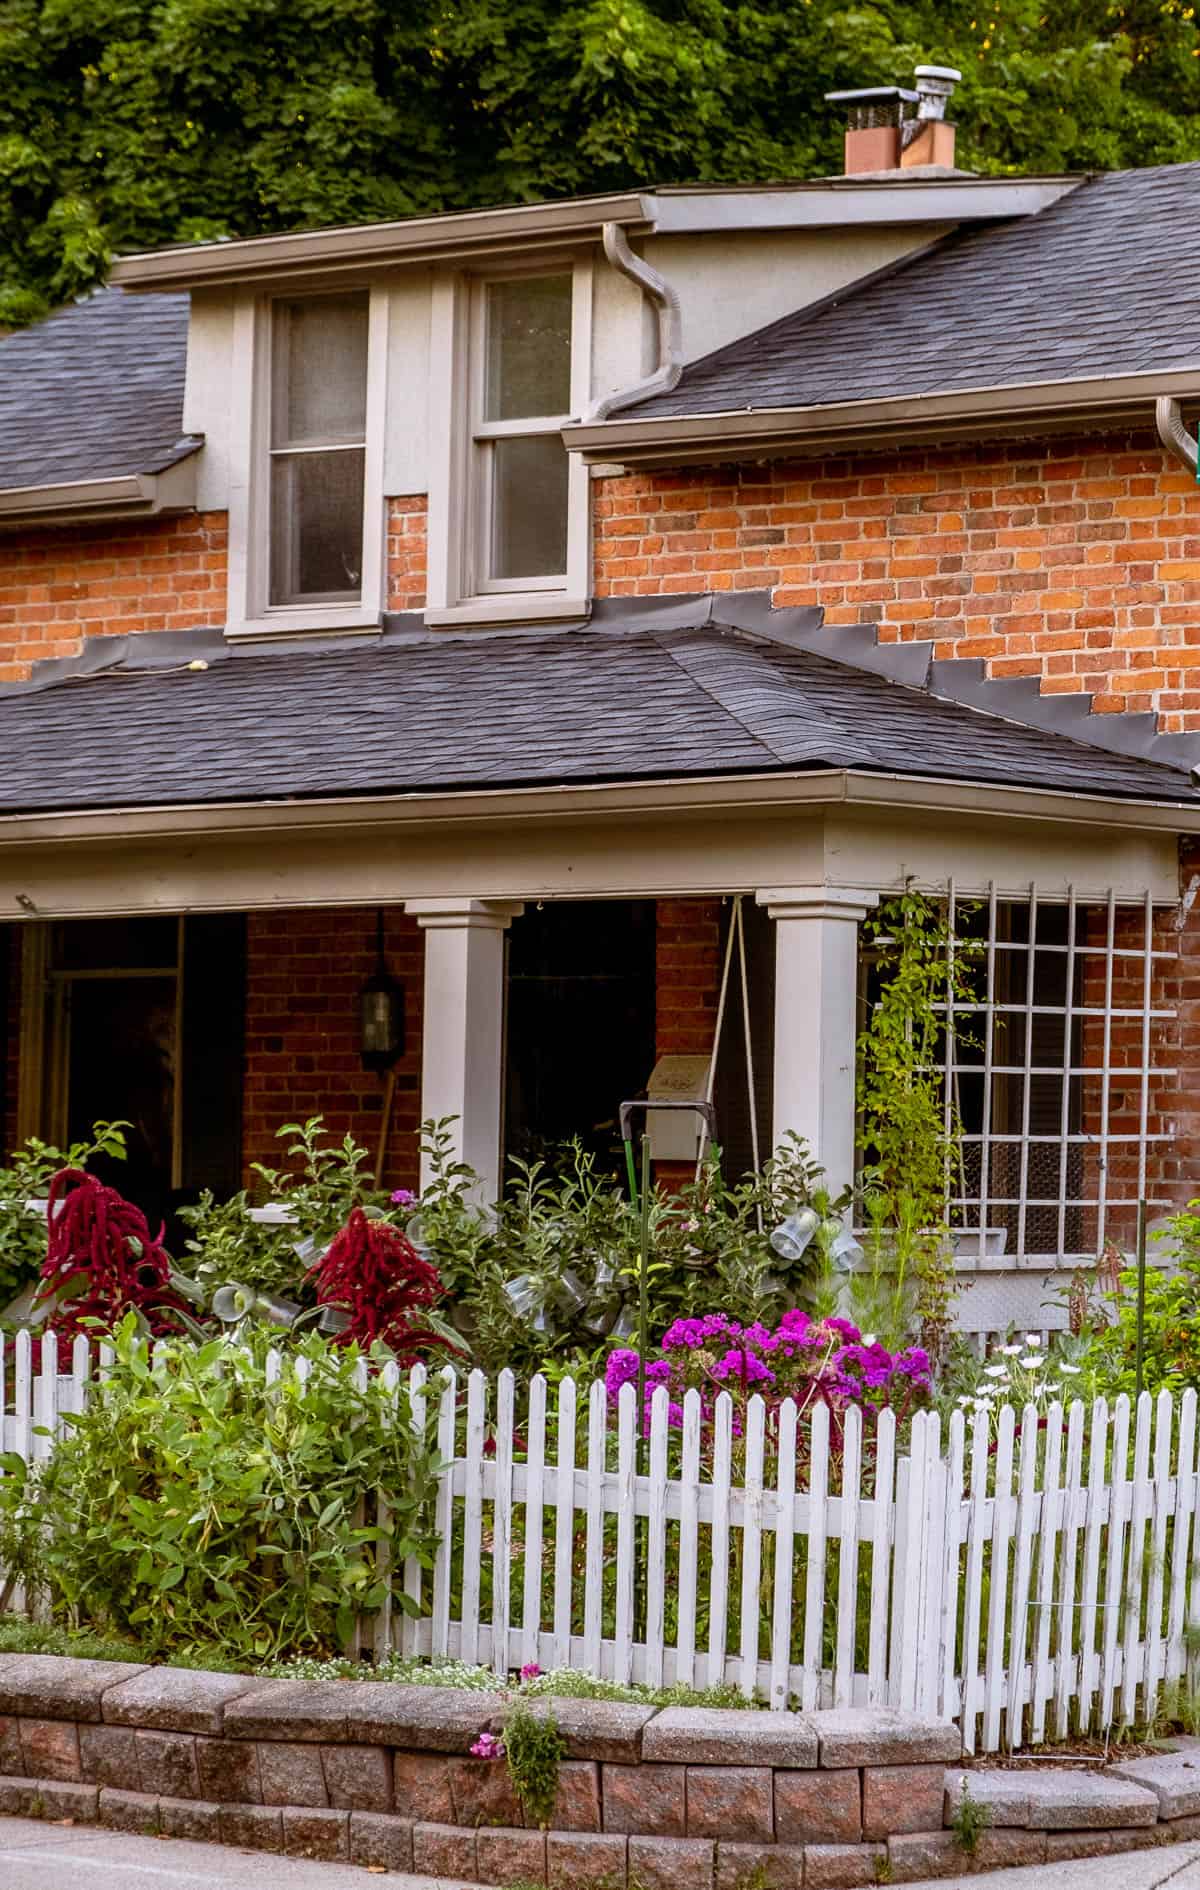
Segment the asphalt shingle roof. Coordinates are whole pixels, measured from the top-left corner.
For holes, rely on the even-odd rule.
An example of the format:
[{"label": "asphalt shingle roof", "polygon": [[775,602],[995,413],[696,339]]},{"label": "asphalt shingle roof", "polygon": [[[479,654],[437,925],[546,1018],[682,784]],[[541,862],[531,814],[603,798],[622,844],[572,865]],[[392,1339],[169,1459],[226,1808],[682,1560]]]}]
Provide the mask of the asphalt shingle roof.
[{"label": "asphalt shingle roof", "polygon": [[264,800],[814,769],[857,769],[1153,799],[1198,800],[1186,772],[1155,762],[1108,753],[1054,732],[1025,727],[812,652],[713,623],[708,599],[699,599],[694,612],[639,625],[638,616],[560,631],[526,630],[474,639],[412,633],[386,637],[377,645],[226,653],[214,647],[208,669],[189,670],[190,645],[174,657],[164,637],[153,641],[159,667],[119,668],[0,691],[0,812]]},{"label": "asphalt shingle roof", "polygon": [[0,490],[157,472],[194,450],[198,441],[184,436],[182,421],[189,298],[185,295],[132,296],[110,288],[64,308],[35,326],[0,339]]},{"label": "asphalt shingle roof", "polygon": [[687,366],[675,390],[623,411],[621,420],[749,409],[801,407],[994,386],[1188,368],[1200,362],[1200,162],[1103,175],[1083,183],[1038,213],[1006,224],[953,234],[921,257],[815,308],[800,310]]}]

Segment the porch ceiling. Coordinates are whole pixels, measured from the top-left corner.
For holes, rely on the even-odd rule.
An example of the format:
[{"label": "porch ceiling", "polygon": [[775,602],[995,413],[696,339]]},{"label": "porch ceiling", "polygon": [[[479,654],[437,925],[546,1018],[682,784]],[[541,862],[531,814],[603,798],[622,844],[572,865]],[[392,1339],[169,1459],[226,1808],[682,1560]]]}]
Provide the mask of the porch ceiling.
[{"label": "porch ceiling", "polygon": [[394,619],[378,642],[232,648],[216,635],[131,638],[113,648],[93,644],[77,666],[48,666],[33,683],[0,690],[0,817],[102,810],[295,803],[417,795],[840,771],[981,788],[1029,790],[1200,809],[1200,797],[1186,768],[1123,753],[1013,717],[1011,699],[996,695],[997,714],[884,672],[883,651],[850,647],[812,611],[779,611],[705,597],[601,604],[586,624],[457,636],[425,630],[418,618]]}]

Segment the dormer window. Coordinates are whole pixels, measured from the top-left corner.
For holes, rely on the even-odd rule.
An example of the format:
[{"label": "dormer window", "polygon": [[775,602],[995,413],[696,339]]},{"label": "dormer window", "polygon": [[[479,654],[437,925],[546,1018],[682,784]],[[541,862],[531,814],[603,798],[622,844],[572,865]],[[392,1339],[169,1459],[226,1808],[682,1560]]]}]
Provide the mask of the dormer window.
[{"label": "dormer window", "polygon": [[273,307],[270,472],[269,604],[274,607],[359,601],[362,588],[368,334],[368,297],[365,292],[276,302]]},{"label": "dormer window", "polygon": [[589,586],[588,474],[578,456],[568,454],[560,437],[563,424],[584,412],[589,402],[591,365],[591,263],[582,260],[557,268],[442,278],[435,288],[430,490],[429,598],[426,619],[433,624],[560,617],[585,613]]}]

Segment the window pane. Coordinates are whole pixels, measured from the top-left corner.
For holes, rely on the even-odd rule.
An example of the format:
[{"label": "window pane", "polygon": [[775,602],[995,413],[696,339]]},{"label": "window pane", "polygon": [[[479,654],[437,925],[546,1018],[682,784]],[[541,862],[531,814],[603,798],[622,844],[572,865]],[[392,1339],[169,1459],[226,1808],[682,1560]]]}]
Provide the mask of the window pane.
[{"label": "window pane", "polygon": [[525,279],[491,284],[487,288],[487,383],[485,419],[498,420],[565,414],[570,411],[570,361],[572,282],[570,276]]},{"label": "window pane", "polygon": [[492,578],[507,580],[565,573],[567,552],[567,500],[568,456],[557,434],[496,440],[493,444]]},{"label": "window pane", "polygon": [[271,604],[285,604],[305,600],[354,599],[360,594],[362,569],[364,451],[347,451],[278,456],[272,461]]},{"label": "window pane", "polygon": [[363,440],[365,433],[368,296],[364,292],[350,295],[322,297],[276,304],[273,438],[276,445]]}]

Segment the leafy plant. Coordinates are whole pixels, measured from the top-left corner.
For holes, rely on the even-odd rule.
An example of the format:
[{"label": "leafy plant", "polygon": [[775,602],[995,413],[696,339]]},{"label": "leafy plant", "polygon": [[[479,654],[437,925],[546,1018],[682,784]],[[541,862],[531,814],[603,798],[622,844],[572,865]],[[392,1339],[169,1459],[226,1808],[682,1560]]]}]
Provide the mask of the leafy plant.
[{"label": "leafy plant", "polygon": [[62,1169],[84,1169],[99,1155],[115,1161],[126,1158],[125,1130],[131,1125],[123,1121],[99,1121],[93,1125],[91,1140],[75,1142],[64,1150],[32,1137],[15,1149],[0,1172],[0,1306],[41,1272],[47,1253],[47,1222],[44,1214],[30,1213],[26,1202],[47,1197],[51,1178]]},{"label": "leafy plant", "polygon": [[[266,1190],[267,1200],[282,1203],[294,1217],[293,1241],[308,1239],[316,1246],[327,1245],[356,1207],[371,1208],[384,1217],[390,1210],[390,1195],[375,1186],[370,1153],[347,1132],[340,1143],[331,1143],[320,1115],[301,1123],[285,1123],[276,1132],[278,1139],[290,1137],[285,1156],[292,1167],[272,1168],[259,1162],[251,1165]],[[300,1256],[311,1260],[311,1252]]]},{"label": "leafy plant", "polygon": [[[0,1458],[0,1547],[6,1567],[14,1546],[24,1578],[47,1594],[55,1618],[139,1640],[152,1658],[213,1647],[237,1661],[270,1659],[285,1651],[330,1654],[383,1603],[380,1549],[430,1565],[435,1545],[431,1512],[437,1468],[433,1410],[418,1427],[404,1390],[393,1396],[378,1373],[361,1382],[357,1350],[334,1351],[312,1334],[299,1341],[277,1379],[268,1375],[269,1336],[249,1329],[235,1342],[159,1341],[150,1360],[131,1317],[114,1334],[114,1365],[43,1467],[29,1471],[15,1455]],[[387,1511],[362,1519],[359,1498],[376,1488],[388,1491]]]},{"label": "leafy plant", "polygon": [[990,1808],[975,1798],[970,1790],[968,1778],[962,1775],[960,1796],[950,1820],[949,1827],[964,1853],[972,1857],[977,1850],[980,1836],[992,1824],[992,1813]]},{"label": "leafy plant", "polygon": [[[1200,1201],[1195,1199],[1151,1237],[1164,1249],[1169,1265],[1147,1264],[1145,1280],[1143,1334],[1143,1384],[1146,1389],[1181,1391],[1189,1386],[1200,1386]],[[1080,1359],[1094,1376],[1095,1389],[1106,1394],[1135,1391],[1136,1382],[1137,1336],[1137,1271],[1132,1266],[1119,1271],[1111,1304],[1111,1325],[1093,1323]]]},{"label": "leafy plant", "polygon": [[504,1724],[504,1743],[507,1768],[527,1819],[539,1827],[549,1825],[557,1796],[560,1766],[566,1754],[566,1746],[552,1711],[536,1715],[519,1701],[506,1716]]}]

